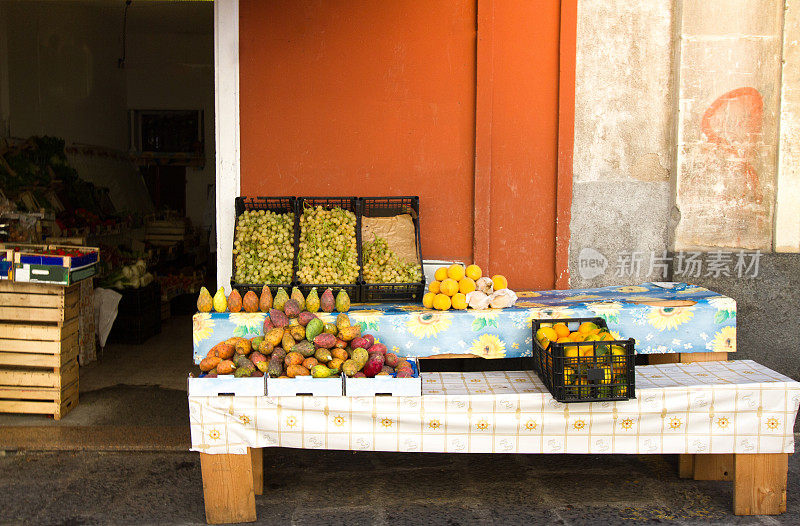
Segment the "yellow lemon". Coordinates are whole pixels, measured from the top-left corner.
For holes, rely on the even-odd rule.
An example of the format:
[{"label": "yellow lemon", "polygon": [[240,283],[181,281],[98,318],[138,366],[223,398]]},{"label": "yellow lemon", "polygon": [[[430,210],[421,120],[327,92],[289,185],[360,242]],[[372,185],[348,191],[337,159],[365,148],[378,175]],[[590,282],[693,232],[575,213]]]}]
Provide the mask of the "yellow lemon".
[{"label": "yellow lemon", "polygon": [[467,308],[467,303],[465,294],[461,293],[455,293],[452,298],[452,308],[459,310],[463,310]]},{"label": "yellow lemon", "polygon": [[562,337],[564,336],[560,337],[556,340],[556,343],[563,343],[572,341],[567,337]]},{"label": "yellow lemon", "polygon": [[433,307],[438,310],[443,310],[441,311],[448,310],[451,306],[451,301],[450,297],[444,294],[440,293],[434,297],[433,303]]},{"label": "yellow lemon", "polygon": [[579,332],[585,335],[590,334],[593,330],[598,328],[596,324],[592,322],[585,322],[581,323],[578,329]]},{"label": "yellow lemon", "polygon": [[561,322],[554,324],[553,328],[559,337],[559,338],[566,337],[570,336],[570,331],[565,323]]},{"label": "yellow lemon", "polygon": [[447,295],[451,297],[458,292],[459,288],[458,281],[451,278],[447,278],[441,282],[440,288],[440,292]]},{"label": "yellow lemon", "polygon": [[565,357],[570,358],[576,358],[579,356],[578,347],[574,345],[569,345],[571,346],[566,346],[564,352]]},{"label": "yellow lemon", "polygon": [[569,337],[571,341],[576,342],[584,341],[585,336],[579,332],[575,332],[571,333]]},{"label": "yellow lemon", "polygon": [[594,350],[592,346],[580,346],[580,350],[579,352],[581,357],[593,357],[594,355]]},{"label": "yellow lemon", "polygon": [[422,301],[424,307],[429,309],[433,307],[434,299],[436,295],[434,292],[429,292],[425,294],[424,295]]},{"label": "yellow lemon", "polygon": [[603,336],[603,341],[614,341],[615,338],[609,333],[605,333]]},{"label": "yellow lemon", "polygon": [[447,277],[458,281],[463,278],[465,274],[465,270],[463,266],[459,264],[454,264],[447,268]]},{"label": "yellow lemon", "polygon": [[459,292],[465,295],[476,290],[476,285],[474,279],[467,277],[465,277],[458,281],[459,287]]},{"label": "yellow lemon", "polygon": [[495,291],[503,289],[508,288],[508,284],[507,280],[504,276],[500,275],[495,275],[491,277],[493,285]]},{"label": "yellow lemon", "polygon": [[573,368],[566,366],[564,368],[564,380],[566,385],[571,385],[575,380],[577,375],[576,374]]},{"label": "yellow lemon", "polygon": [[546,339],[550,341],[554,341],[558,339],[558,337],[555,331],[552,327],[542,327],[537,331],[536,335],[538,340]]},{"label": "yellow lemon", "polygon": [[434,281],[430,283],[429,287],[429,291],[437,295],[440,291],[440,285],[441,285],[440,281]]},{"label": "yellow lemon", "polygon": [[482,270],[478,265],[472,264],[467,267],[465,271],[465,275],[476,282],[482,275]]},{"label": "yellow lemon", "polygon": [[625,356],[626,354],[625,348],[621,346],[617,345],[612,345],[611,348],[611,354],[615,356]]},{"label": "yellow lemon", "polygon": [[436,270],[436,271],[434,276],[436,281],[442,281],[448,277],[447,274],[447,267],[441,267]]}]

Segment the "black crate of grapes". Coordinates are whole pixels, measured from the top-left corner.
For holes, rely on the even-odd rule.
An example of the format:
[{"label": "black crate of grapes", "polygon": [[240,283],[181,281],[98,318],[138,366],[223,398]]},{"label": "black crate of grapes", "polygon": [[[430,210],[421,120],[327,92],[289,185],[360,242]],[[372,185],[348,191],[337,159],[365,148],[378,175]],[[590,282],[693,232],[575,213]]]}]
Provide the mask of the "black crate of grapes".
[{"label": "black crate of grapes", "polygon": [[260,295],[263,285],[268,284],[274,295],[279,287],[284,287],[289,294],[296,277],[296,249],[298,241],[299,231],[297,212],[297,199],[293,197],[237,197],[235,201],[236,221],[235,225],[231,285],[239,291],[242,296],[250,289]]},{"label": "black crate of grapes", "polygon": [[[397,257],[389,257],[388,264],[378,262],[387,256],[386,240],[378,239],[363,239],[360,247],[362,256],[364,281],[362,289],[362,302],[370,303],[379,302],[421,302],[425,289],[425,280],[422,267],[420,239],[419,196],[390,196],[388,197],[365,197],[360,199],[360,214],[363,225],[364,218],[381,217],[392,217],[404,214],[410,215],[413,221],[416,250],[416,262],[400,262]],[[388,272],[400,277],[399,281],[384,276]]]},{"label": "black crate of grapes", "polygon": [[315,287],[320,297],[328,287],[336,297],[340,290],[344,290],[352,303],[361,301],[361,254],[359,249],[361,242],[361,225],[358,207],[358,198],[354,197],[297,197],[298,239],[296,247],[296,283],[305,297]]},{"label": "black crate of grapes", "polygon": [[554,398],[560,402],[624,401],[635,397],[635,339],[618,340],[611,335],[603,318],[591,318],[549,319],[532,320],[534,368]]}]

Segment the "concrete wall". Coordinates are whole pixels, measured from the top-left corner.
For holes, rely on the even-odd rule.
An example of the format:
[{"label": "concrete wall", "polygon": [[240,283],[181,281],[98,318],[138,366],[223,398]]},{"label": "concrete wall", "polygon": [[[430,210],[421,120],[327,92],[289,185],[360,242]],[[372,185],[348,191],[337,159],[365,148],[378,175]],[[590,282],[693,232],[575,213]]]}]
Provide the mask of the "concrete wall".
[{"label": "concrete wall", "polygon": [[[800,78],[800,2],[769,0],[714,1],[688,0],[607,3],[601,0],[580,0],[577,50],[574,179],[570,250],[571,286],[575,288],[636,283],[652,279],[691,281],[733,297],[739,305],[737,358],[750,358],[800,380],[800,349],[792,335],[800,332],[798,317],[800,262],[800,152],[795,143],[800,132],[798,82]],[[715,249],[734,254],[741,249],[762,250],[757,276],[740,279],[706,272],[691,279],[677,272],[671,256],[680,251],[698,249],[706,266]],[[667,272],[650,272],[651,259],[666,253]],[[639,260],[638,272],[629,262]]]},{"label": "concrete wall", "polygon": [[[649,273],[646,263],[640,266],[641,276],[613,276],[620,255],[635,252],[645,255],[666,250],[668,245],[668,221],[671,203],[670,173],[673,162],[673,19],[675,10],[670,2],[626,0],[610,3],[604,0],[580,0],[579,5],[577,35],[574,172],[570,254],[571,287],[599,286],[616,282],[642,281]],[[606,262],[605,271],[597,276],[587,268],[581,273],[580,260],[587,261],[591,258]]]}]

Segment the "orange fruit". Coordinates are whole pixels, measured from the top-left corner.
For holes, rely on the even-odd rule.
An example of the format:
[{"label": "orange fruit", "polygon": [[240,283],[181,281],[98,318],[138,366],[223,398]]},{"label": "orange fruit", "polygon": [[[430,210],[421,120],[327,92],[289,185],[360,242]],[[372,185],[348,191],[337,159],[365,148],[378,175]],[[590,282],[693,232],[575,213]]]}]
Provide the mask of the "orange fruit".
[{"label": "orange fruit", "polygon": [[597,325],[592,322],[585,322],[581,323],[578,329],[579,332],[585,335],[587,335],[593,330],[597,328]]},{"label": "orange fruit", "polygon": [[473,264],[468,266],[465,270],[465,275],[476,282],[482,275],[482,269],[477,265]]},{"label": "orange fruit", "polygon": [[443,310],[441,311],[448,310],[451,306],[451,301],[450,297],[444,294],[440,293],[434,297],[433,303],[433,307],[438,310]]},{"label": "orange fruit", "polygon": [[603,337],[603,341],[613,341],[614,339],[613,335],[612,335],[609,333],[605,333]]},{"label": "orange fruit", "polygon": [[457,281],[461,280],[465,275],[465,269],[462,265],[458,264],[454,264],[447,268],[447,277],[453,279]]},{"label": "orange fruit", "polygon": [[491,278],[494,286],[494,292],[502,289],[508,288],[508,284],[507,280],[504,276],[500,275],[495,275]]},{"label": "orange fruit", "polygon": [[465,277],[458,281],[459,288],[459,292],[465,295],[476,290],[476,285],[474,279],[467,277]]},{"label": "orange fruit", "polygon": [[561,336],[563,337],[559,337],[556,341],[556,343],[561,343],[568,342],[572,341],[567,337]]},{"label": "orange fruit", "polygon": [[441,267],[436,270],[436,271],[434,276],[436,281],[442,281],[448,277],[447,274],[447,267]]},{"label": "orange fruit", "polygon": [[589,345],[587,346],[580,346],[580,348],[579,352],[581,357],[593,357],[594,355],[594,351],[593,346]]},{"label": "orange fruit", "polygon": [[584,335],[577,331],[572,333],[571,333],[569,337],[571,341],[576,342],[584,341],[585,337]]},{"label": "orange fruit", "polygon": [[560,322],[553,325],[553,328],[556,332],[559,338],[566,337],[570,336],[570,331],[565,323]]},{"label": "orange fruit", "polygon": [[440,292],[447,295],[451,297],[459,291],[459,285],[457,280],[451,278],[447,278],[441,282],[440,288]]},{"label": "orange fruit", "polygon": [[434,281],[430,283],[429,287],[429,291],[437,295],[440,291],[440,285],[441,285],[440,281]]},{"label": "orange fruit", "polygon": [[463,310],[467,308],[467,303],[465,294],[459,292],[453,295],[451,301],[453,308],[459,310]]},{"label": "orange fruit", "polygon": [[436,293],[432,292],[427,292],[429,293],[424,294],[422,301],[424,307],[429,309],[433,308],[433,304]]}]

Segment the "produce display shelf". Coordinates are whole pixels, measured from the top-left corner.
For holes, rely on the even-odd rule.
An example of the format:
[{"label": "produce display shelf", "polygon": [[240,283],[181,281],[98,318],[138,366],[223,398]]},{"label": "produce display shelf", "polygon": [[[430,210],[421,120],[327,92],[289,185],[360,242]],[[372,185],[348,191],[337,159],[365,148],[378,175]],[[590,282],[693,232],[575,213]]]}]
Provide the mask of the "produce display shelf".
[{"label": "produce display shelf", "polygon": [[78,404],[78,373],[80,293],[80,284],[69,286],[21,283],[2,281],[0,285],[0,412],[48,414],[59,420]]},{"label": "produce display shelf", "polygon": [[359,211],[359,201],[357,197],[298,197],[297,202],[297,244],[295,248],[295,276],[299,266],[299,246],[300,234],[299,221],[304,209],[308,207],[321,206],[326,209],[331,209],[337,207],[353,212],[356,216],[356,224],[355,228],[357,252],[357,262],[359,269],[356,283],[350,284],[315,284],[295,283],[306,297],[312,288],[316,288],[320,297],[326,288],[331,288],[335,297],[341,289],[347,293],[352,303],[361,302],[361,284],[363,280],[361,252],[361,217]]},{"label": "produce display shelf", "polygon": [[[422,273],[422,261],[420,237],[420,223],[419,196],[392,196],[390,197],[363,197],[359,199],[360,210],[359,214],[363,222],[363,217],[390,217],[408,213],[414,222],[417,257]],[[425,278],[423,274],[420,282],[406,283],[373,283],[363,282],[362,286],[361,301],[365,303],[388,303],[409,301],[414,302],[421,302],[425,289]],[[358,240],[359,252],[362,252],[362,241]]]},{"label": "produce display shelf", "polygon": [[[235,208],[236,220],[234,228],[235,233],[241,215],[247,210],[264,210],[282,214],[291,212],[295,214],[294,223],[294,229],[292,273],[291,281],[287,283],[274,283],[267,284],[274,295],[281,286],[290,294],[292,285],[296,282],[297,255],[299,240],[299,217],[296,197],[289,196],[277,197],[266,197],[262,196],[252,197],[240,197],[235,198]],[[265,284],[243,283],[236,282],[236,258],[232,257],[231,286],[239,291],[242,297],[248,291],[253,291],[260,295],[262,289]]]}]

